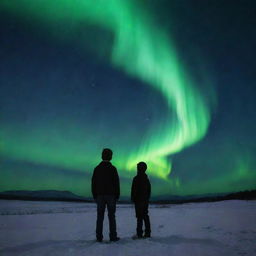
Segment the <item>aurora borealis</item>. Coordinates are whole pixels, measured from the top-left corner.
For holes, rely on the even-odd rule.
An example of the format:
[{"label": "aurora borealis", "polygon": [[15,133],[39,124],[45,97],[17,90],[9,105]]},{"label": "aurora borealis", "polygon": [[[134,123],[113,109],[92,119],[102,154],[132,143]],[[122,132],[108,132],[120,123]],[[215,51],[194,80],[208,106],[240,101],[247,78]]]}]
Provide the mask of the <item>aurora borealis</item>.
[{"label": "aurora borealis", "polygon": [[0,4],[1,24],[0,30],[2,37],[0,44],[1,56],[0,83],[0,135],[1,173],[0,190],[37,189],[69,190],[80,195],[90,195],[90,179],[93,168],[100,160],[101,149],[108,146],[114,150],[113,162],[117,167],[121,177],[122,195],[129,195],[130,184],[138,161],[148,162],[149,174],[153,182],[153,195],[218,193],[252,189],[256,187],[255,134],[255,76],[251,71],[256,66],[251,54],[256,38],[254,30],[252,9],[256,6],[250,1],[221,4],[199,2],[197,7],[192,1],[163,1],[85,0],[16,0],[12,1],[2,0]]}]

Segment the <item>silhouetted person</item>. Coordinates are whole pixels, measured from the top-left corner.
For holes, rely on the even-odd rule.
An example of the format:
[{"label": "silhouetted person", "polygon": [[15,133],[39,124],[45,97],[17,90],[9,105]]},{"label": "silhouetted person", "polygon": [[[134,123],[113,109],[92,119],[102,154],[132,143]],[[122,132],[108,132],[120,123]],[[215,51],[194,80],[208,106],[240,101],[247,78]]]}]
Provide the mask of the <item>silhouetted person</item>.
[{"label": "silhouetted person", "polygon": [[116,203],[119,198],[120,194],[119,176],[116,168],[112,165],[110,161],[112,158],[112,153],[111,149],[104,148],[102,152],[102,161],[94,170],[92,178],[92,185],[91,187],[93,196],[97,204],[97,212],[96,233],[96,237],[98,242],[102,242],[103,238],[103,224],[105,209],[107,205],[109,223],[109,233],[110,241],[117,241],[121,238],[117,237],[115,213],[116,209]]},{"label": "silhouetted person", "polygon": [[[151,236],[150,219],[149,220],[148,210],[149,200],[151,193],[151,185],[147,175],[146,174],[147,165],[143,162],[141,162],[137,164],[137,175],[134,177],[132,185],[131,194],[131,200],[134,202],[137,221],[137,236],[138,238],[142,238],[142,237],[146,238]],[[145,228],[145,232],[143,237],[143,222],[144,220]]]}]

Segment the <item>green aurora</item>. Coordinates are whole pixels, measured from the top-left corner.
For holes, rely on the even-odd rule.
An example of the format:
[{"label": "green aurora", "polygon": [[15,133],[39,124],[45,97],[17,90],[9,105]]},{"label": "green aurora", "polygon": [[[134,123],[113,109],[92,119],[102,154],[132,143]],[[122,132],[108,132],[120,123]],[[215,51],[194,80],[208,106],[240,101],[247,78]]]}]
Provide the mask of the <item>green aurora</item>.
[{"label": "green aurora", "polygon": [[[35,15],[39,22],[45,23],[50,26],[53,23],[60,23],[64,26],[75,25],[82,21],[90,23],[91,22],[110,30],[114,35],[114,43],[111,54],[113,65],[138,78],[144,81],[149,85],[155,87],[165,98],[169,108],[175,110],[176,117],[171,120],[166,120],[157,131],[153,130],[151,134],[145,140],[139,148],[128,157],[118,163],[118,167],[125,170],[133,170],[140,159],[144,159],[148,164],[150,169],[154,175],[166,179],[171,171],[171,162],[165,158],[172,154],[180,151],[186,147],[195,143],[203,137],[206,133],[210,118],[208,107],[206,105],[203,98],[196,89],[193,82],[185,71],[179,60],[174,47],[166,34],[158,28],[153,23],[149,15],[131,1],[115,0],[106,1],[102,0],[96,1],[75,1],[65,0],[49,1],[41,0],[37,1],[29,0],[21,0],[17,7],[17,1],[5,1],[1,4],[6,8],[23,15]],[[43,156],[27,152],[26,159],[40,161]],[[65,164],[65,151],[62,158],[56,158],[56,164]],[[19,152],[12,152],[13,157],[19,157]],[[72,164],[68,167],[75,167],[77,163]]]}]

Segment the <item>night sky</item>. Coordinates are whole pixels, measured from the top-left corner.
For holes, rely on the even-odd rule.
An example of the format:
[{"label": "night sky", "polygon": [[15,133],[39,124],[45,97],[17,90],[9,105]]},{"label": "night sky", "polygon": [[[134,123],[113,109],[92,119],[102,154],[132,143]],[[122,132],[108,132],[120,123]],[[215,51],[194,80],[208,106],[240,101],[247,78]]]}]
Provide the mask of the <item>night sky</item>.
[{"label": "night sky", "polygon": [[256,32],[256,2],[252,0],[198,1],[186,0],[25,0],[0,0],[0,191],[13,190],[67,190],[83,196],[90,196],[90,184],[92,172],[101,159],[101,150],[107,146],[114,151],[112,163],[117,167],[121,181],[121,195],[129,196],[132,177],[136,174],[136,163],[144,160],[148,165],[148,172],[152,185],[153,196],[166,195],[183,195],[232,192],[256,188],[256,100],[256,64],[255,60]]}]

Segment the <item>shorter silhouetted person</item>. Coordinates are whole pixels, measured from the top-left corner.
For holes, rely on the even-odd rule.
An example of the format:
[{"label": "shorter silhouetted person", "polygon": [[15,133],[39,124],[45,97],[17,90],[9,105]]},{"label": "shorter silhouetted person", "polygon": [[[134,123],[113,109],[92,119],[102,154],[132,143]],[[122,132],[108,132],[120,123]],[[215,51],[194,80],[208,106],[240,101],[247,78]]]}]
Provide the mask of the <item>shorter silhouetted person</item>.
[{"label": "shorter silhouetted person", "polygon": [[[146,174],[147,166],[145,162],[141,162],[137,164],[137,174],[133,179],[132,187],[131,192],[131,200],[134,202],[137,221],[137,230],[136,228],[138,238],[146,238],[151,236],[150,220],[149,217],[148,212],[149,200],[151,193],[151,185],[147,175]],[[143,234],[143,221],[145,225],[145,231],[143,236]]]},{"label": "shorter silhouetted person", "polygon": [[111,150],[106,148],[102,152],[102,160],[99,164],[94,170],[92,178],[92,185],[91,187],[93,196],[97,204],[97,211],[96,234],[96,238],[98,242],[102,242],[103,238],[103,224],[105,209],[107,205],[109,224],[109,233],[110,241],[117,241],[121,238],[117,237],[115,213],[116,209],[116,203],[119,198],[120,194],[119,176],[116,168],[112,165],[110,161],[112,158],[112,154],[113,154]]}]

